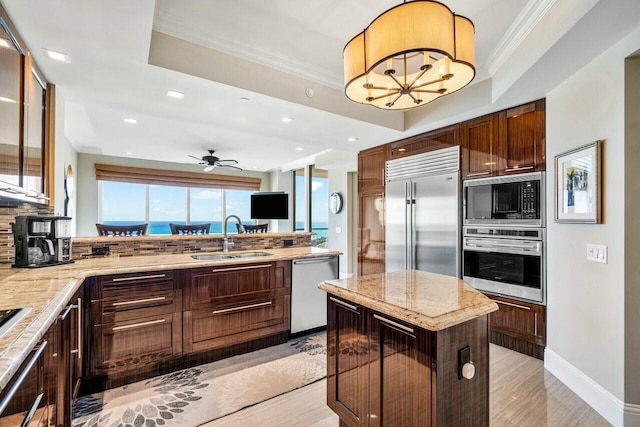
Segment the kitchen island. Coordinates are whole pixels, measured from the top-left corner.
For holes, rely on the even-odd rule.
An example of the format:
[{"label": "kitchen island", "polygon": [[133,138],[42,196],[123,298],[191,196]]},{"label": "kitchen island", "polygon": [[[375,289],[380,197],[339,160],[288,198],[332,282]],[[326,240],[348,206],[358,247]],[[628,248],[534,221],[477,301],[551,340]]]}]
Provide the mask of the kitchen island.
[{"label": "kitchen island", "polygon": [[421,271],[410,270],[322,282],[318,287],[328,293],[327,354],[327,403],[340,418],[340,426],[395,425],[430,426],[457,426],[462,425],[489,426],[489,359],[488,314],[499,309],[495,303],[460,279]]}]

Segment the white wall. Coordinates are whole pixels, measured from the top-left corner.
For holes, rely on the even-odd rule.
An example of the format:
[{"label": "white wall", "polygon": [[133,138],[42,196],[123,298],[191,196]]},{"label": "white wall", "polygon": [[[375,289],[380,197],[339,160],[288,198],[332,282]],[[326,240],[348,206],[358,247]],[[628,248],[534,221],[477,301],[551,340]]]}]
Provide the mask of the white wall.
[{"label": "white wall", "polygon": [[[60,214],[64,214],[65,193],[64,186],[65,172],[69,164],[76,175],[78,154],[66,137],[64,133],[65,101],[59,90],[56,90],[55,99],[55,159],[54,172],[55,176],[54,181],[55,192],[54,199],[54,212]],[[69,205],[68,215],[72,217],[72,231],[75,236],[76,223],[77,225],[76,217],[75,198],[77,182],[77,178],[73,180],[72,196]]]},{"label": "white wall", "polygon": [[294,206],[293,183],[293,172],[291,171],[284,172],[278,171],[272,171],[270,174],[270,186],[268,191],[285,191],[289,196],[289,219],[285,220],[271,220],[270,223],[269,230],[275,232],[290,232],[294,230],[293,218]]},{"label": "white wall", "polygon": [[[640,47],[640,28],[587,65],[548,94],[546,100],[547,162],[548,226],[547,277],[548,285],[547,349],[576,368],[621,402],[638,403],[638,396],[625,396],[625,378],[639,375],[637,369],[625,371],[625,327],[638,329],[639,325],[625,325],[625,305],[638,308],[640,300],[625,300],[625,287],[637,278],[625,278],[625,240],[636,237],[625,233],[625,200],[637,200],[640,195],[640,187],[634,182],[625,181],[625,154],[637,156],[626,160],[637,167],[640,157],[635,153],[625,150],[624,59]],[[554,155],[564,151],[599,139],[605,140],[603,152],[603,224],[579,225],[554,223]],[[586,243],[608,245],[609,262],[605,265],[586,261]],[[637,294],[626,296],[637,299]],[[638,263],[637,252],[634,263]]]},{"label": "white wall", "polygon": [[[80,153],[78,157],[77,209],[77,236],[93,236],[97,235],[95,225],[98,221],[98,182],[95,177],[95,163],[104,164],[137,167],[159,169],[197,172],[201,171],[190,165],[177,163],[161,162],[119,157],[114,157]],[[224,173],[228,175],[236,175],[262,178],[260,191],[270,191],[270,178],[268,173],[244,171],[235,173],[234,172]]]}]

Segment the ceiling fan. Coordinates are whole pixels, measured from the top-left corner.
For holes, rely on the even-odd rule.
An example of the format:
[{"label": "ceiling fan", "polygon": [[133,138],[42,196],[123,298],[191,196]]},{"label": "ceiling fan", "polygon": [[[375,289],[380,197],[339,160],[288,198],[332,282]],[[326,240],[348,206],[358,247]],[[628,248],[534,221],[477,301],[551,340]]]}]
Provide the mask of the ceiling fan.
[{"label": "ceiling fan", "polygon": [[241,171],[244,169],[233,165],[239,163],[235,160],[223,160],[218,157],[214,155],[215,150],[208,150],[209,154],[204,156],[200,157],[189,155],[189,157],[199,160],[201,165],[205,165],[204,172],[208,172],[216,168],[226,168]]}]

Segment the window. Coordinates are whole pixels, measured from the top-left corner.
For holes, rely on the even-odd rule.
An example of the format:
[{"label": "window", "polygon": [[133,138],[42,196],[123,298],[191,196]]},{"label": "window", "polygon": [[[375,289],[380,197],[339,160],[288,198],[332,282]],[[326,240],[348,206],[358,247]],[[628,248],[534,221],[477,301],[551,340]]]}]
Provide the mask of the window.
[{"label": "window", "polygon": [[[295,222],[294,231],[303,231],[307,230],[312,232],[316,235],[312,239],[312,245],[322,247],[327,247],[328,227],[328,199],[329,195],[328,182],[328,171],[319,169],[312,165],[305,168],[294,171],[294,191],[295,197],[294,220]],[[310,181],[306,181],[308,176],[311,177]]]},{"label": "window", "polygon": [[[222,222],[225,215],[236,214],[246,223],[250,224],[250,197],[252,191],[242,190],[203,188],[193,188],[174,186],[106,181],[100,181],[102,195],[99,222],[112,225],[127,225],[149,223],[149,235],[162,235],[171,234],[169,223],[186,224],[194,224],[211,223],[210,233],[222,233]],[[228,233],[237,233],[235,222],[229,221]]]}]

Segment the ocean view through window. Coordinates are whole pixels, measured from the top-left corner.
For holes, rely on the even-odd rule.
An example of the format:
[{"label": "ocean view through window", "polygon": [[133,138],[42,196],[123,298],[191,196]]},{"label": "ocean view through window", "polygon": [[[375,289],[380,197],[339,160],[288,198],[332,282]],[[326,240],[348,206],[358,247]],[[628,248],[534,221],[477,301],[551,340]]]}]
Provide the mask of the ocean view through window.
[{"label": "ocean view through window", "polygon": [[[99,222],[108,225],[130,225],[148,223],[148,235],[166,235],[171,234],[169,223],[182,224],[196,224],[211,223],[210,233],[222,233],[223,219],[226,215],[234,214],[239,216],[244,224],[254,224],[250,217],[250,196],[253,191],[243,190],[200,188],[130,183],[111,181],[100,181],[101,190]],[[228,225],[228,233],[237,233],[235,222],[230,221]]]}]

